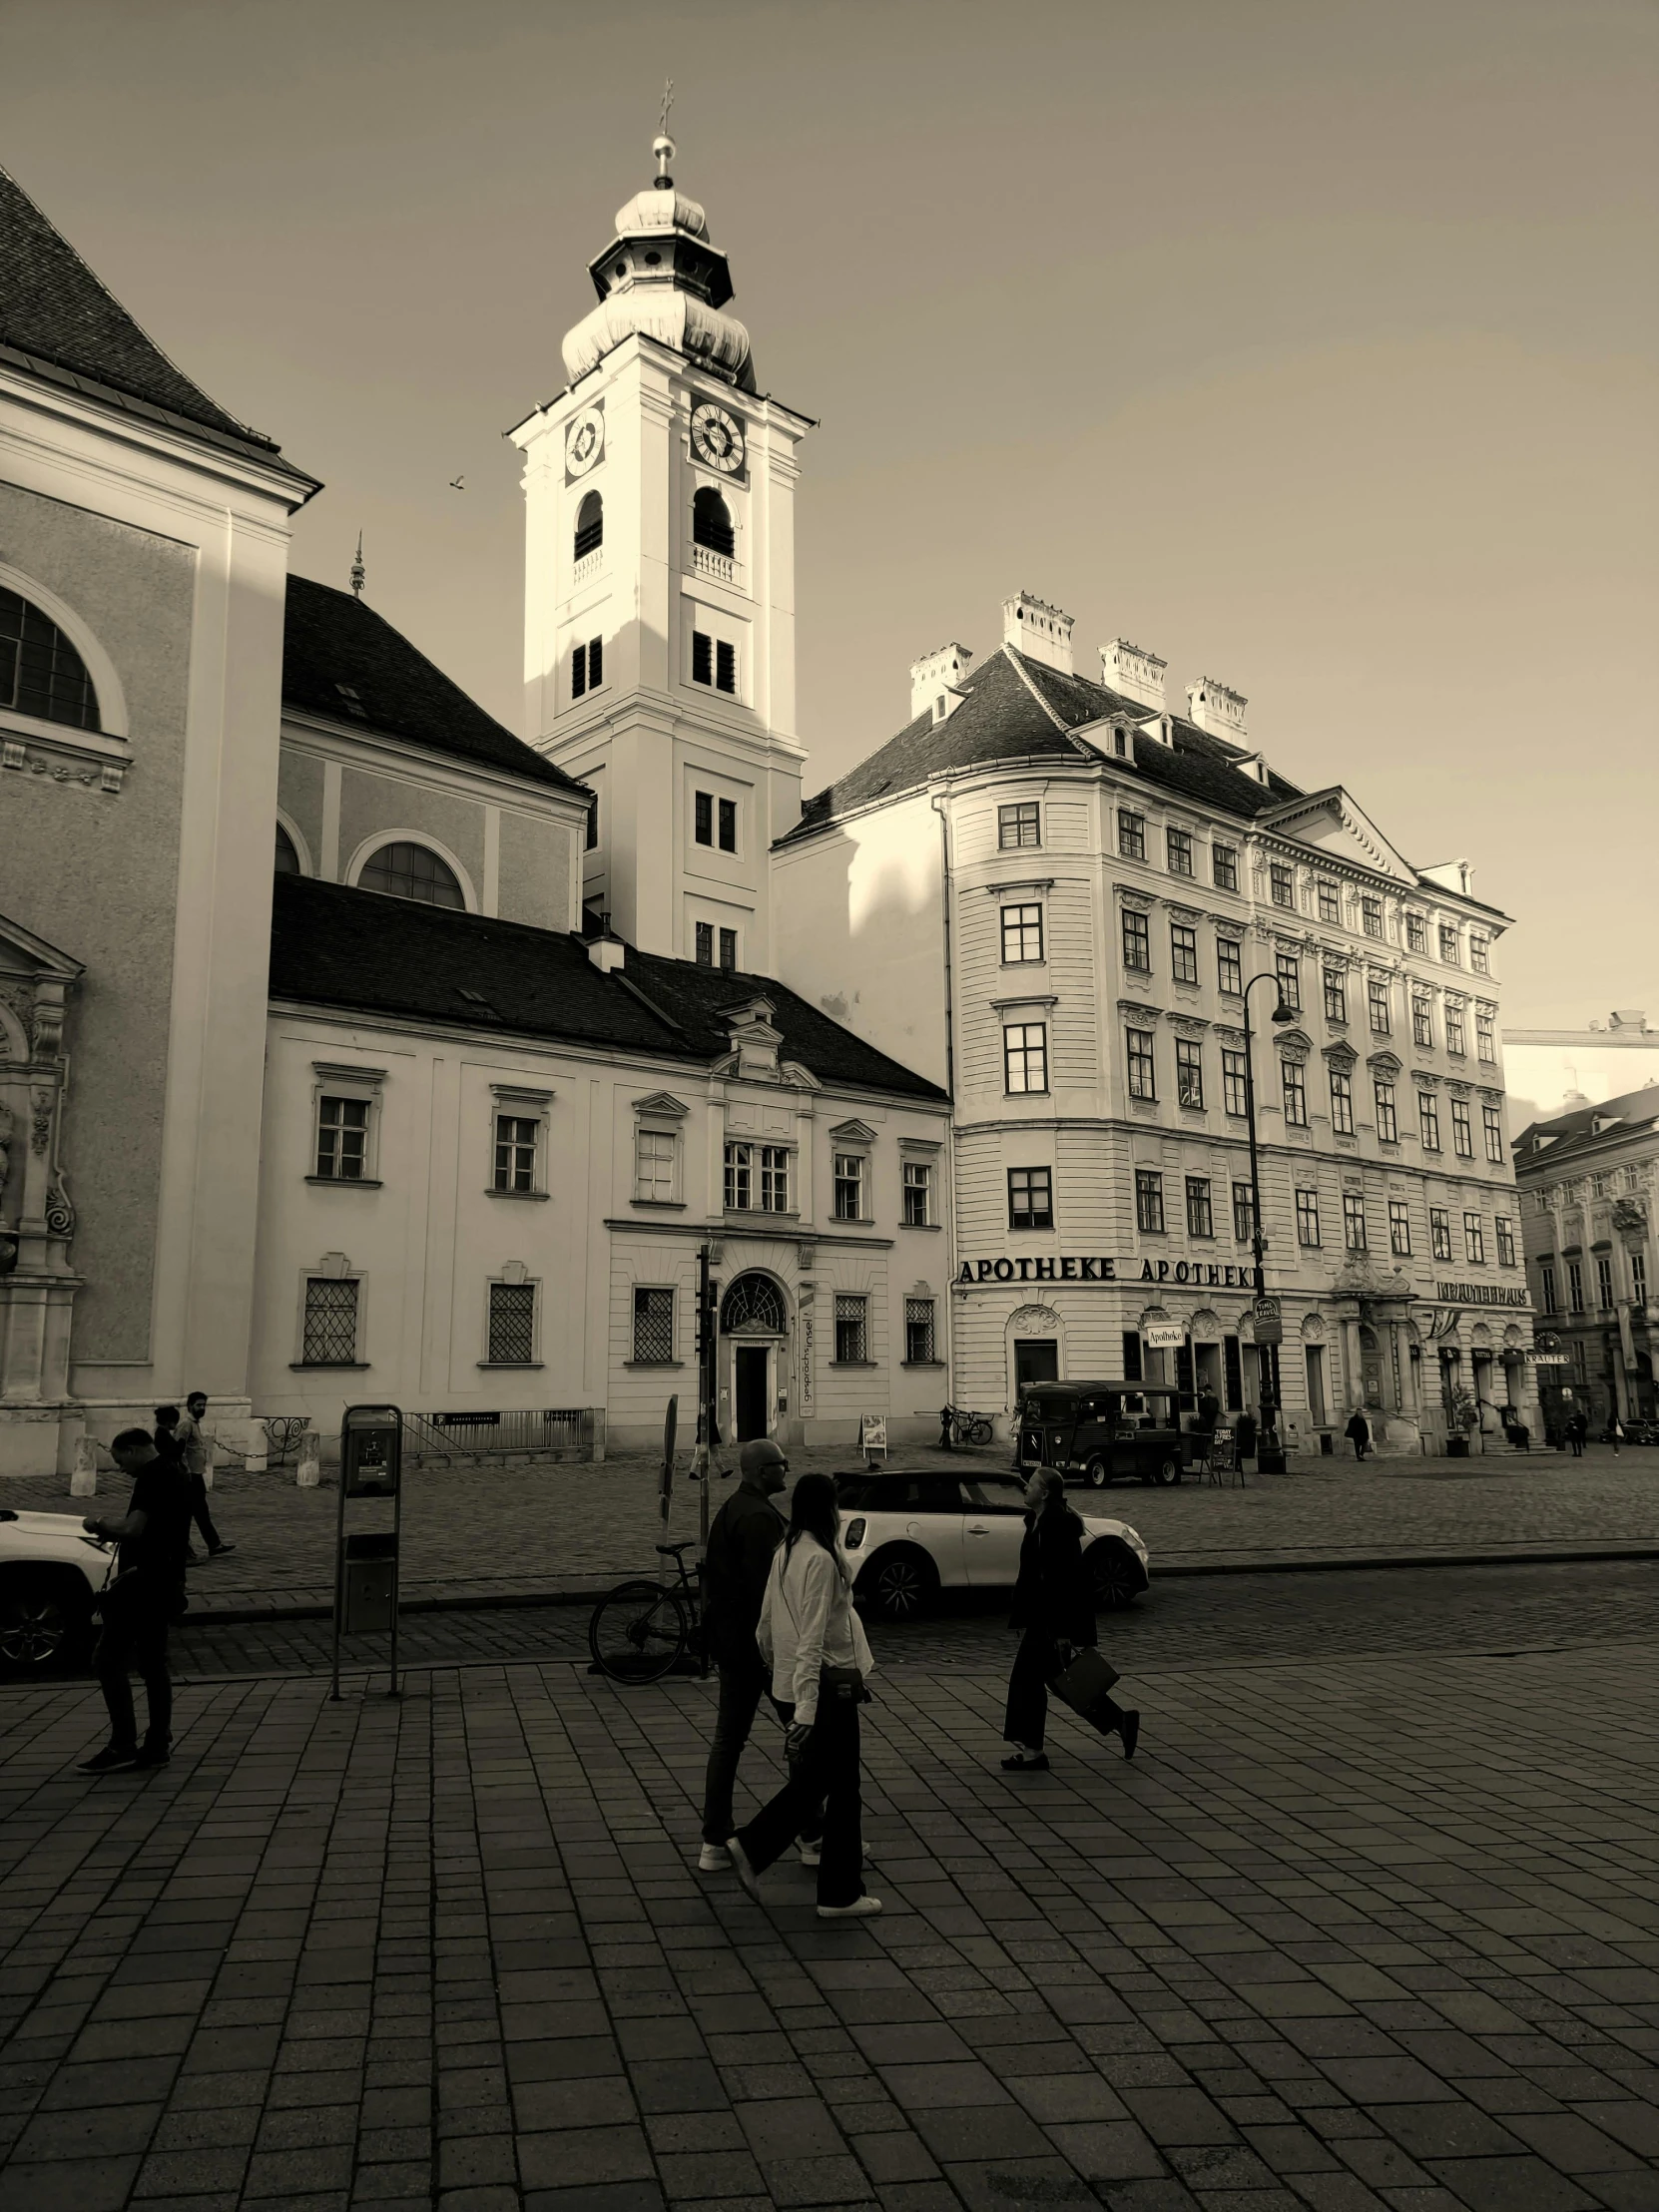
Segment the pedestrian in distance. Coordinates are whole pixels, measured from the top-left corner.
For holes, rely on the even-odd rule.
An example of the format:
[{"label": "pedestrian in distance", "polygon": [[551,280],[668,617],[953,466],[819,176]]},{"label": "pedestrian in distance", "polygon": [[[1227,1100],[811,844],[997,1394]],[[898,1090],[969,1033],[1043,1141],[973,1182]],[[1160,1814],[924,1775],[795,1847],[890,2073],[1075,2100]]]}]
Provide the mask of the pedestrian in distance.
[{"label": "pedestrian in distance", "polygon": [[[1023,1631],[1008,1685],[1003,1733],[1011,1752],[1001,1763],[1006,1771],[1046,1770],[1049,1764],[1044,1748],[1048,1687],[1081,1650],[1097,1646],[1092,1593],[1082,1558],[1083,1523],[1066,1500],[1063,1473],[1047,1467],[1034,1470],[1026,1486],[1027,1526],[1022,1542],[1010,1626]],[[1107,1696],[1097,1701],[1089,1716],[1103,1732],[1118,1732],[1126,1759],[1133,1759],[1141,1721],[1138,1711],[1125,1711]]]},{"label": "pedestrian in distance", "polygon": [[941,1426],[939,1448],[946,1451],[953,1450],[952,1431],[952,1408],[948,1404],[940,1409],[939,1415]]},{"label": "pedestrian in distance", "polygon": [[1572,1456],[1581,1458],[1588,1430],[1588,1420],[1582,1412],[1574,1412],[1568,1419],[1567,1430]]},{"label": "pedestrian in distance", "polygon": [[208,1405],[208,1393],[198,1390],[187,1395],[185,1413],[176,1418],[173,1431],[179,1445],[191,1500],[192,1517],[204,1540],[210,1558],[233,1552],[237,1545],[220,1538],[209,1508],[206,1478],[211,1451],[202,1424]]},{"label": "pedestrian in distance", "polygon": [[1357,1407],[1352,1414],[1346,1426],[1345,1433],[1354,1443],[1357,1461],[1364,1461],[1372,1440],[1370,1426],[1364,1411]]},{"label": "pedestrian in distance", "polygon": [[[110,1721],[110,1743],[78,1770],[96,1776],[123,1769],[152,1769],[168,1765],[171,1741],[172,1691],[168,1657],[168,1627],[184,1610],[185,1559],[189,1546],[190,1506],[187,1484],[177,1456],[160,1454],[151,1435],[140,1427],[118,1433],[110,1448],[119,1467],[135,1481],[126,1513],[119,1521],[91,1516],[82,1523],[89,1533],[117,1545],[116,1573],[99,1600],[102,1628],[94,1663]],[[129,1672],[135,1665],[145,1681],[148,1729],[140,1746]]]},{"label": "pedestrian in distance", "polygon": [[772,1694],[786,1720],[790,1780],[750,1823],[727,1839],[732,1865],[747,1892],[759,1900],[759,1879],[823,1805],[823,1836],[817,1886],[817,1917],[828,1922],[879,1915],[882,1902],[862,1892],[859,1712],[873,1664],[864,1631],[852,1604],[850,1571],[840,1546],[834,1483],[827,1474],[801,1476],[793,1493],[788,1531],[772,1562],[758,1631],[760,1650],[772,1668]]},{"label": "pedestrian in distance", "polygon": [[[724,1502],[712,1525],[703,1564],[703,1618],[708,1645],[720,1679],[715,1732],[707,1765],[699,1869],[707,1874],[731,1867],[726,1841],[735,1826],[733,1799],[737,1772],[762,1696],[770,1692],[771,1676],[756,1639],[773,1559],[785,1533],[785,1520],[774,1500],[784,1489],[789,1462],[778,1443],[758,1438],[741,1447],[739,1488]],[[806,1864],[817,1865],[821,1826],[808,1818],[801,1856]]]},{"label": "pedestrian in distance", "polygon": [[1615,1456],[1619,1455],[1620,1447],[1624,1434],[1621,1422],[1615,1410],[1610,1413],[1604,1439],[1611,1445]]}]

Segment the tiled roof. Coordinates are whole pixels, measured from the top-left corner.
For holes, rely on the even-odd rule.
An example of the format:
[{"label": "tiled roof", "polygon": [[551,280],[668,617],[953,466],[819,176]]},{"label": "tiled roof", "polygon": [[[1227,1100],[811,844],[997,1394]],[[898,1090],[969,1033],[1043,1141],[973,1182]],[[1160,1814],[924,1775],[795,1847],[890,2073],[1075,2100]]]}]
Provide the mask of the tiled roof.
[{"label": "tiled roof", "polygon": [[482,764],[546,785],[586,794],[585,788],[498,723],[386,621],[352,595],[295,575],[287,580],[282,681],[283,704],[340,722],[354,722],[450,757]]},{"label": "tiled roof", "polygon": [[270,979],[272,995],[286,1000],[636,1051],[706,1066],[731,1050],[721,1010],[764,995],[775,1008],[774,1024],[783,1033],[782,1057],[801,1063],[824,1084],[880,1091],[943,1103],[943,1092],[848,1032],[773,979],[649,956],[629,947],[622,971],[605,974],[593,965],[580,938],[285,874],[276,878]]},{"label": "tiled roof", "polygon": [[239,422],[209,397],[167,357],[11,176],[0,167],[0,343],[33,366],[59,370],[112,394],[128,395],[163,413],[206,428],[236,443],[275,457],[276,443]]},{"label": "tiled roof", "polygon": [[[1120,712],[1136,723],[1149,719],[1150,709],[1084,677],[1068,676],[1004,647],[962,681],[963,700],[943,723],[920,716],[831,787],[805,803],[802,822],[782,842],[801,837],[858,808],[921,787],[936,774],[1047,754],[1069,762],[1111,757],[1077,732]],[[1244,752],[1175,716],[1173,748],[1138,733],[1135,738],[1135,765],[1149,782],[1247,821],[1299,793],[1299,788],[1275,776],[1266,787],[1236,766]]]},{"label": "tiled roof", "polygon": [[[1520,1165],[1525,1168],[1533,1158],[1546,1158],[1553,1164],[1567,1154],[1616,1135],[1625,1135],[1659,1119],[1659,1083],[1649,1082],[1644,1088],[1605,1101],[1583,1105],[1557,1116],[1531,1123],[1515,1140],[1516,1148],[1525,1148]],[[1540,1154],[1533,1154],[1530,1141],[1541,1135],[1551,1140]],[[1596,1131],[1594,1123],[1615,1121],[1619,1128]]]}]

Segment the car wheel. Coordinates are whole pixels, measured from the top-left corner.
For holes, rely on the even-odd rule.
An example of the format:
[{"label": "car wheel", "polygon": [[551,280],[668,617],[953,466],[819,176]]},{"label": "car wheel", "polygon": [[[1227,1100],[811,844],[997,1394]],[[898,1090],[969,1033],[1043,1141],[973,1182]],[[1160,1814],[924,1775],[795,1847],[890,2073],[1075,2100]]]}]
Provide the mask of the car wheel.
[{"label": "car wheel", "polygon": [[1104,1457],[1097,1455],[1087,1461],[1084,1471],[1084,1479],[1087,1486],[1093,1489],[1105,1489],[1110,1483],[1110,1470],[1108,1462]]},{"label": "car wheel", "polygon": [[43,1675],[58,1664],[75,1659],[85,1651],[91,1626],[91,1598],[83,1580],[67,1569],[60,1572],[17,1572],[0,1579],[0,1663],[13,1675]]},{"label": "car wheel", "polygon": [[1168,1486],[1179,1484],[1182,1479],[1182,1469],[1180,1459],[1172,1454],[1164,1456],[1157,1467],[1155,1479],[1159,1485]]},{"label": "car wheel", "polygon": [[1133,1604],[1146,1586],[1145,1576],[1136,1557],[1124,1543],[1114,1539],[1102,1539],[1089,1550],[1086,1557],[1096,1607],[1103,1611],[1123,1610]]},{"label": "car wheel", "polygon": [[858,1594],[866,1598],[881,1619],[897,1623],[915,1619],[928,1607],[938,1587],[938,1572],[929,1558],[917,1549],[897,1548],[880,1554],[868,1564],[858,1581]]}]

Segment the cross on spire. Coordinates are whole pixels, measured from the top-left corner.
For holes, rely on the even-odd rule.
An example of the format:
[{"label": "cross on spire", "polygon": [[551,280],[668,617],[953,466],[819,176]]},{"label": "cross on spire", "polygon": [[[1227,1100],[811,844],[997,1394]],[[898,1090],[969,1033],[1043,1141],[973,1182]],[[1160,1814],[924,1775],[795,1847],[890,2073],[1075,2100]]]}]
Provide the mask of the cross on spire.
[{"label": "cross on spire", "polygon": [[674,101],[674,80],[670,77],[665,80],[665,87],[661,105],[660,122],[660,135],[667,135],[669,115]]}]

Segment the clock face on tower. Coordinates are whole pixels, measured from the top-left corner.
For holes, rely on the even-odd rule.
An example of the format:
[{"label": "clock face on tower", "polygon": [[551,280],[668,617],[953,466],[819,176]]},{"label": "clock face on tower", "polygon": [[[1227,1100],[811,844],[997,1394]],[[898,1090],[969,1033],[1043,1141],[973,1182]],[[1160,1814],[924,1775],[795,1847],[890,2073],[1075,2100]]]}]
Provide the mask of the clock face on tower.
[{"label": "clock face on tower", "polygon": [[745,445],[741,426],[732,414],[714,402],[703,402],[694,409],[691,419],[691,441],[697,456],[709,466],[725,474],[732,474],[742,467],[745,455]]},{"label": "clock face on tower", "polygon": [[566,453],[567,469],[572,476],[584,475],[597,463],[603,451],[604,418],[597,408],[587,408],[575,419],[567,432]]}]

